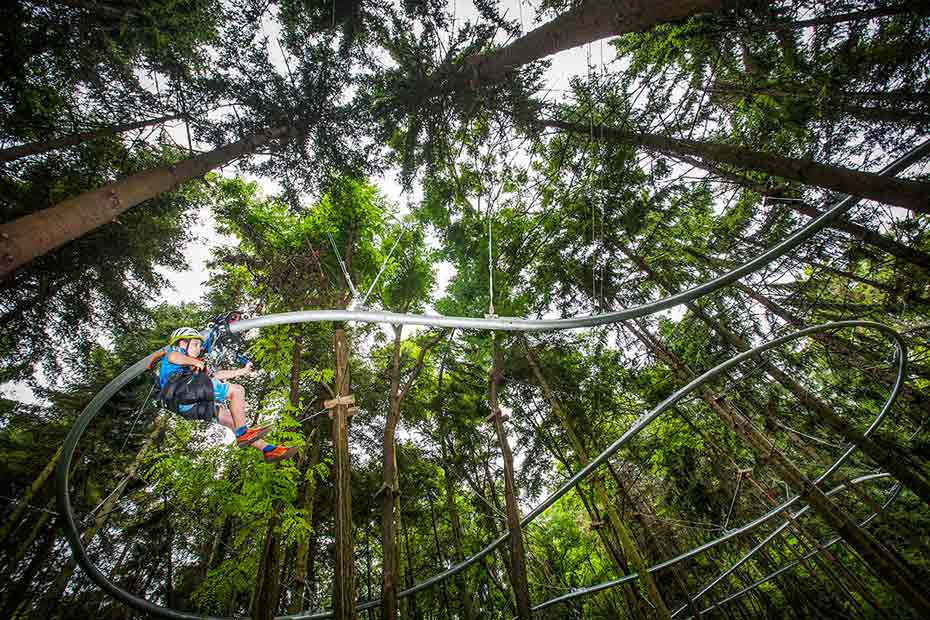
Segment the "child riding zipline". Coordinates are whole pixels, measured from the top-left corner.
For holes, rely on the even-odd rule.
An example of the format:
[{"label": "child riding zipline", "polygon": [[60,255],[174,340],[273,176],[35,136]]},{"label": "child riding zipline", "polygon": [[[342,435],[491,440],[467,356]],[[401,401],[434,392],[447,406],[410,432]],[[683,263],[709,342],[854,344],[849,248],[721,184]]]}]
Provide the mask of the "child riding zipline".
[{"label": "child riding zipline", "polygon": [[189,327],[182,327],[173,332],[161,354],[161,362],[158,372],[159,399],[166,408],[189,420],[199,420],[207,422],[217,422],[233,431],[239,448],[251,446],[261,451],[266,462],[271,463],[292,457],[297,452],[297,448],[278,447],[261,439],[271,430],[270,426],[249,428],[246,423],[245,410],[245,389],[241,386],[224,380],[252,374],[252,363],[246,360],[246,366],[237,370],[219,370],[208,374],[206,362],[201,355],[210,351],[218,334],[212,330],[206,345],[199,331]]}]

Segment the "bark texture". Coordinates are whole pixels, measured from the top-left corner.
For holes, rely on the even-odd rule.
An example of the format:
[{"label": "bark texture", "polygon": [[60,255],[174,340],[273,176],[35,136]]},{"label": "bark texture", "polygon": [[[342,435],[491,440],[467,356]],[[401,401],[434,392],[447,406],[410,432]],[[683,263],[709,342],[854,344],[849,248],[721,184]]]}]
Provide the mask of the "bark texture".
[{"label": "bark texture", "polygon": [[0,280],[5,279],[16,269],[32,260],[114,220],[117,216],[144,201],[171,190],[185,182],[202,176],[215,168],[252,151],[274,139],[286,136],[291,130],[287,127],[279,127],[256,134],[234,143],[170,166],[163,166],[147,170],[68,199],[48,208],[0,225]]},{"label": "bark texture", "polygon": [[475,68],[479,80],[488,81],[500,80],[506,73],[520,66],[546,57],[558,52],[599,40],[606,37],[635,32],[644,32],[659,24],[683,20],[698,13],[718,11],[725,3],[721,0],[584,0],[578,5],[509,44],[488,54],[472,57],[468,62]]},{"label": "bark texture", "polygon": [[494,336],[492,334],[492,362],[493,366],[490,381],[489,398],[492,411],[492,419],[502,451],[504,470],[505,502],[510,545],[511,569],[511,577],[517,609],[517,615],[520,620],[530,620],[531,610],[525,561],[525,553],[514,481],[513,457],[503,424],[503,417],[499,407],[498,396],[498,387],[501,371],[499,354]]},{"label": "bark texture", "polygon": [[[351,466],[348,442],[348,405],[337,405],[332,412],[333,466],[335,503],[335,521],[334,525],[335,551],[334,579],[333,584],[333,611],[335,620],[356,620],[355,559],[351,499]],[[337,322],[334,327],[335,379],[337,394],[343,396],[349,394],[348,361],[348,349],[344,326]]]}]

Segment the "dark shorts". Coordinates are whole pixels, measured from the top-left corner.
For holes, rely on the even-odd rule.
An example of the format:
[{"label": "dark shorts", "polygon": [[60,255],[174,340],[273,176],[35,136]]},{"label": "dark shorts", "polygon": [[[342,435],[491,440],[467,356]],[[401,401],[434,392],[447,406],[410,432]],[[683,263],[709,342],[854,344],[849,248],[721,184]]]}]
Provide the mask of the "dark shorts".
[{"label": "dark shorts", "polygon": [[178,414],[186,419],[193,420],[202,420],[208,422],[216,420],[220,406],[224,405],[228,398],[228,394],[229,384],[214,378],[212,380],[214,401],[189,405],[180,405]]}]

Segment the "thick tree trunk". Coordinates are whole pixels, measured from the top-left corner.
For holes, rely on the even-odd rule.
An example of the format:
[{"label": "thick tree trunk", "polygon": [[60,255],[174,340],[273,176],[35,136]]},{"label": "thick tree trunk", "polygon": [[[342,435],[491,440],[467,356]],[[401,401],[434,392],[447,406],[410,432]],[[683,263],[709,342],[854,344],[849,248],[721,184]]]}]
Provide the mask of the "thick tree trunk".
[{"label": "thick tree trunk", "polygon": [[[763,172],[794,181],[909,209],[916,212],[930,214],[930,183],[890,177],[819,163],[809,160],[794,159],[733,145],[701,142],[658,135],[637,133],[614,128],[598,127],[593,130],[611,141],[630,143],[672,156],[686,155],[705,160]],[[591,126],[555,120],[539,120],[540,125],[574,133],[589,134]]]},{"label": "thick tree trunk", "polygon": [[518,619],[523,620],[531,620],[531,608],[526,570],[524,545],[514,482],[513,457],[503,424],[503,417],[499,407],[498,396],[498,386],[502,372],[500,365],[500,359],[495,337],[492,333],[492,369],[490,379],[489,399],[492,412],[492,419],[502,451],[505,489],[505,502],[508,528],[510,532],[510,551],[512,574],[512,584],[516,601]]},{"label": "thick tree trunk", "polygon": [[501,79],[509,72],[525,64],[542,59],[550,55],[607,37],[634,32],[644,32],[659,24],[684,20],[698,13],[717,11],[726,3],[721,0],[588,0],[583,0],[578,5],[500,49],[484,55],[472,57],[468,62],[477,69],[477,80],[492,81]]},{"label": "thick tree trunk", "polygon": [[170,165],[147,170],[68,199],[48,208],[0,225],[0,280],[4,279],[16,269],[32,260],[114,220],[119,215],[135,205],[173,189],[186,181],[203,176],[208,172],[236,158],[247,154],[274,139],[287,136],[291,130],[287,127],[278,127],[204,154]]},{"label": "thick tree trunk", "polygon": [[[351,464],[348,443],[348,405],[337,405],[332,411],[333,467],[335,502],[334,516],[335,558],[333,590],[333,611],[335,620],[356,620],[355,558],[352,517],[351,478]],[[349,395],[348,356],[348,347],[343,323],[334,323],[335,382],[338,396]]]},{"label": "thick tree trunk", "polygon": [[179,119],[183,115],[178,114],[107,127],[92,131],[77,134],[43,142],[34,142],[4,149],[0,149],[0,163],[12,161],[27,156],[41,154],[49,151],[79,144],[92,140],[153,125],[162,124],[169,121]]}]

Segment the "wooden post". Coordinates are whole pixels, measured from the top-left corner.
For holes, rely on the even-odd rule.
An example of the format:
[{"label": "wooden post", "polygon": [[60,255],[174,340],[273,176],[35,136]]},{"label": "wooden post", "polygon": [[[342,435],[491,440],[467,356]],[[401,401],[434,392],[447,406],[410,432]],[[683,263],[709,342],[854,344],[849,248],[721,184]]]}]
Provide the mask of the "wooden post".
[{"label": "wooden post", "polygon": [[513,587],[517,609],[517,615],[520,620],[531,620],[531,611],[525,562],[525,555],[519,513],[515,495],[513,456],[505,432],[498,399],[498,385],[501,373],[499,356],[496,344],[496,336],[492,333],[491,343],[492,357],[492,370],[490,376],[489,399],[492,412],[493,422],[502,451],[504,470],[506,512],[510,543]]},{"label": "wooden post", "polygon": [[[355,563],[351,500],[351,481],[350,458],[348,444],[348,404],[337,404],[332,411],[333,464],[335,495],[335,558],[333,592],[333,611],[335,620],[356,620]],[[348,355],[346,338],[343,323],[334,322],[335,381],[337,389],[337,396],[349,395],[349,381],[347,365]]]}]

